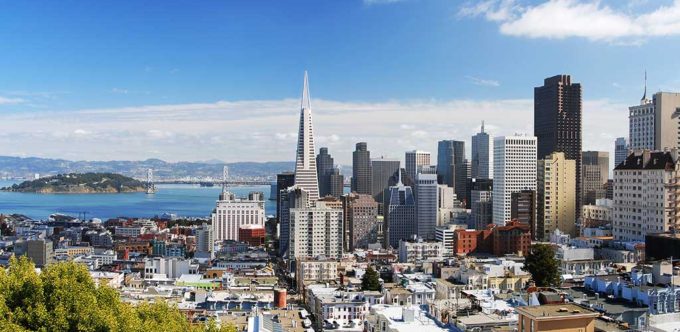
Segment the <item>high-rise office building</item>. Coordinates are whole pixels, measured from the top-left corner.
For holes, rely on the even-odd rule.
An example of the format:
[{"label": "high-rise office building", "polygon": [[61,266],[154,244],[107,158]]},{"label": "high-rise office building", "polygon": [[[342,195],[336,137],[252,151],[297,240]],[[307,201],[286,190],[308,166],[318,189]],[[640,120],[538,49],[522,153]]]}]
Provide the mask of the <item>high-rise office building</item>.
[{"label": "high-rise office building", "polygon": [[482,122],[481,131],[472,137],[471,146],[472,159],[471,166],[471,178],[486,179],[491,179],[493,176],[493,141],[489,134],[484,131],[484,122]]},{"label": "high-rise office building", "polygon": [[344,176],[340,172],[340,168],[333,168],[329,176],[329,195],[336,198],[340,198],[343,194],[344,186]]},{"label": "high-rise office building", "polygon": [[629,150],[628,144],[625,138],[624,137],[620,137],[615,140],[615,163],[614,167],[618,166],[619,164],[625,160],[628,155],[628,148]]},{"label": "high-rise office building", "polygon": [[290,209],[290,231],[289,257],[311,257],[324,256],[330,258],[341,258],[343,251],[343,212],[341,204],[334,204],[325,199],[322,201],[318,201],[311,206]]},{"label": "high-rise office building", "polygon": [[223,191],[220,195],[215,208],[212,213],[212,230],[214,241],[233,240],[239,241],[238,230],[243,225],[255,225],[264,227],[265,221],[264,197],[263,193],[257,192],[250,192],[247,197],[237,198],[234,193]]},{"label": "high-rise office building", "polygon": [[581,193],[582,121],[582,86],[578,83],[572,83],[570,75],[558,75],[544,79],[544,86],[534,87],[534,133],[537,138],[537,159],[544,159],[553,152],[563,152],[566,159],[576,160],[576,202],[574,215],[580,215],[582,203]]},{"label": "high-rise office building", "polygon": [[356,148],[353,154],[353,175],[351,181],[351,191],[361,194],[371,194],[371,166],[370,151],[368,151],[366,142],[360,142],[356,144]]},{"label": "high-rise office building", "polygon": [[537,170],[536,149],[536,137],[530,136],[505,136],[494,138],[494,167],[493,190],[493,222],[498,225],[504,226],[511,218],[511,197],[512,193],[527,189],[532,190],[536,190],[536,174]]},{"label": "high-rise office building", "polygon": [[537,161],[537,228],[536,233],[538,238],[545,241],[549,239],[551,234],[557,229],[564,233],[569,234],[573,237],[577,237],[576,220],[577,216],[575,213],[574,205],[576,205],[576,185],[575,183],[576,161],[566,158],[564,152],[555,152],[542,159]]},{"label": "high-rise office building", "polygon": [[614,169],[613,218],[612,229],[614,240],[628,242],[644,242],[646,234],[667,232],[673,228],[678,229],[676,220],[677,202],[677,186],[676,181],[680,167],[677,148],[666,151],[634,151],[620,164]]},{"label": "high-rise office building", "polygon": [[399,179],[397,184],[391,187],[387,190],[387,194],[385,206],[385,221],[386,227],[384,227],[385,237],[387,241],[386,246],[390,246],[394,248],[399,248],[399,240],[410,239],[417,234],[416,203],[413,193],[412,187],[404,185],[401,180],[401,173],[396,177]]},{"label": "high-rise office building", "polygon": [[297,143],[297,147],[295,173],[295,184],[308,192],[310,201],[315,201],[319,199],[319,191],[316,165],[314,139],[312,120],[312,114],[307,72],[305,70],[301,104],[299,128]]},{"label": "high-rise office building", "polygon": [[467,168],[465,164],[465,144],[463,141],[449,140],[438,141],[437,171],[439,178],[440,184],[446,184],[454,188],[458,199],[462,201],[465,196],[466,189],[465,188],[468,176]]},{"label": "high-rise office building", "polygon": [[470,201],[471,211],[471,217],[470,226],[478,230],[482,230],[486,229],[487,225],[493,223],[492,197],[493,189],[493,180],[489,179],[473,179],[468,182],[468,187],[470,194],[468,200]]},{"label": "high-rise office building", "polygon": [[280,208],[279,233],[279,256],[285,258],[289,258],[289,250],[291,237],[291,233],[290,210],[294,208],[301,208],[311,206],[311,203],[309,199],[309,195],[307,191],[297,186],[293,186],[281,191],[279,204]]},{"label": "high-rise office building", "polygon": [[437,225],[438,209],[438,194],[439,192],[436,173],[432,174],[421,173],[417,173],[416,178],[416,195],[417,227],[417,233],[420,238],[427,240],[435,239],[435,229]]},{"label": "high-rise office building", "polygon": [[662,150],[680,147],[680,134],[678,130],[680,126],[680,119],[675,115],[678,108],[680,108],[680,93],[660,92],[653,95],[652,100],[646,99],[646,91],[639,105],[629,107],[629,149],[635,149]]},{"label": "high-rise office building", "polygon": [[430,165],[430,153],[424,151],[415,150],[411,151],[407,151],[405,154],[405,167],[407,175],[413,180],[416,181],[419,167],[422,166]]},{"label": "high-rise office building", "polygon": [[520,224],[528,225],[530,230],[532,239],[539,239],[536,237],[537,217],[537,213],[536,209],[537,205],[536,198],[536,191],[532,190],[524,190],[512,193],[511,198],[511,220],[517,220]]},{"label": "high-rise office building", "polygon": [[320,197],[324,197],[330,195],[330,176],[334,169],[334,160],[328,152],[328,148],[324,147],[321,147],[319,153],[316,157],[317,177],[318,178],[319,194]]},{"label": "high-rise office building", "polygon": [[437,220],[436,225],[439,226],[446,225],[453,221],[454,217],[454,210],[456,206],[456,197],[453,188],[442,184],[437,184],[438,191],[437,198],[438,202],[437,207],[438,208],[437,215]]},{"label": "high-rise office building", "polygon": [[351,193],[343,196],[343,205],[345,224],[348,228],[348,242],[345,246],[347,250],[351,252],[358,248],[367,249],[369,244],[377,243],[378,237],[378,204],[371,195]]},{"label": "high-rise office building", "polygon": [[371,185],[372,187],[371,194],[379,205],[379,213],[383,214],[383,204],[384,192],[389,186],[389,179],[399,172],[400,165],[400,161],[396,159],[390,159],[382,157],[371,160],[371,170],[372,174],[371,179]]},{"label": "high-rise office building", "polygon": [[277,210],[276,215],[277,219],[280,223],[281,218],[281,214],[280,212],[281,208],[280,204],[281,200],[281,191],[287,191],[288,188],[293,186],[295,182],[294,179],[295,174],[292,172],[284,172],[277,174],[277,185],[276,202]]},{"label": "high-rise office building", "polygon": [[607,183],[609,176],[609,152],[601,151],[582,151],[582,189],[583,205],[594,205],[597,199],[601,199],[606,197]]}]

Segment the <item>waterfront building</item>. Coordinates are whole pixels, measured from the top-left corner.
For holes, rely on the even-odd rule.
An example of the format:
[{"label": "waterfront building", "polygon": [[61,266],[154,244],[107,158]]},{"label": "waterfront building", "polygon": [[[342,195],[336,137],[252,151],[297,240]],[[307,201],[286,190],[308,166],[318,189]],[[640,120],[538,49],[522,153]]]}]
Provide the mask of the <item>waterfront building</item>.
[{"label": "waterfront building", "polygon": [[607,182],[609,178],[609,153],[604,151],[582,151],[582,189],[583,205],[594,204],[597,199],[606,198]]},{"label": "waterfront building", "polygon": [[405,165],[406,173],[413,181],[417,181],[417,174],[420,166],[430,166],[430,152],[421,151],[417,150],[407,151],[405,154]]},{"label": "waterfront building", "polygon": [[371,195],[351,193],[343,196],[343,206],[347,238],[345,242],[345,250],[352,252],[356,249],[367,249],[369,244],[377,243],[378,239],[378,204]]},{"label": "waterfront building", "polygon": [[573,237],[577,236],[576,223],[576,216],[574,206],[576,203],[576,192],[575,175],[576,161],[566,159],[564,152],[553,152],[544,159],[538,161],[537,186],[537,219],[536,236],[540,239],[547,240],[554,231],[556,229]]},{"label": "waterfront building", "polygon": [[409,239],[413,238],[417,233],[416,203],[412,187],[404,185],[401,180],[401,174],[398,174],[398,183],[388,189],[387,194],[385,207],[386,237],[387,242],[386,247],[398,248],[400,240]]},{"label": "waterfront building", "polygon": [[244,225],[255,225],[264,227],[265,221],[264,195],[259,192],[250,192],[247,197],[237,198],[234,193],[223,191],[220,196],[212,213],[212,232],[215,241],[234,240],[239,241],[238,232],[240,227]]},{"label": "waterfront building", "polygon": [[546,159],[552,152],[563,152],[567,160],[575,160],[576,166],[575,180],[576,186],[576,200],[573,215],[580,215],[582,200],[581,194],[582,136],[582,86],[578,83],[572,83],[570,75],[558,75],[544,79],[544,86],[534,87],[534,133],[537,138],[537,159]]},{"label": "waterfront building", "polygon": [[465,141],[447,140],[438,141],[437,169],[439,184],[445,184],[454,188],[456,194],[461,201],[466,193],[467,172],[467,168],[465,164]]},{"label": "waterfront building", "polygon": [[382,157],[371,160],[371,194],[379,205],[379,213],[383,214],[384,192],[389,186],[389,182],[391,177],[398,173],[400,166],[400,161],[396,159],[390,159]]},{"label": "waterfront building", "polygon": [[295,173],[295,185],[307,191],[311,202],[319,199],[319,191],[316,164],[313,127],[312,122],[312,112],[307,73],[305,70],[301,105],[299,127],[296,156]]},{"label": "waterfront building", "polygon": [[471,178],[490,179],[493,177],[493,141],[490,135],[484,131],[484,123],[482,120],[481,131],[472,137],[471,151],[472,155],[471,170]]},{"label": "waterfront building", "polygon": [[332,173],[334,169],[334,160],[328,152],[328,148],[322,147],[316,157],[317,174],[319,187],[319,196],[323,197],[331,195],[330,190],[330,178]]},{"label": "waterfront building", "polygon": [[289,257],[312,257],[321,256],[336,258],[341,258],[343,251],[343,212],[341,202],[317,201],[315,205],[290,209]]},{"label": "waterfront building", "polygon": [[536,190],[536,174],[537,170],[536,149],[537,137],[516,135],[517,136],[510,136],[496,137],[494,140],[494,167],[493,200],[493,222],[498,225],[505,225],[511,218],[511,196],[513,192],[518,192],[522,190]]},{"label": "waterfront building", "polygon": [[675,216],[678,169],[678,149],[673,149],[669,151],[634,151],[620,164],[614,170],[614,211],[612,228],[614,239],[618,241],[635,242],[644,242],[646,234],[666,232],[676,227]]},{"label": "waterfront building", "polygon": [[626,138],[622,137],[620,137],[615,139],[615,163],[614,167],[618,166],[619,164],[625,160],[628,155],[628,151],[629,147]]},{"label": "waterfront building", "polygon": [[528,226],[530,229],[532,239],[537,239],[537,234],[536,230],[537,224],[537,213],[536,209],[537,205],[536,198],[536,191],[532,190],[521,190],[521,191],[512,193],[511,198],[511,219]]},{"label": "waterfront building", "polygon": [[439,191],[436,174],[430,174],[418,173],[416,181],[416,189],[417,233],[420,238],[427,240],[432,240],[435,236],[435,227],[437,226],[438,210],[438,197]]},{"label": "waterfront building", "polygon": [[353,154],[353,174],[351,182],[351,191],[361,194],[372,194],[371,177],[372,177],[371,166],[370,152],[367,148],[367,142],[360,142],[356,144],[356,148]]}]

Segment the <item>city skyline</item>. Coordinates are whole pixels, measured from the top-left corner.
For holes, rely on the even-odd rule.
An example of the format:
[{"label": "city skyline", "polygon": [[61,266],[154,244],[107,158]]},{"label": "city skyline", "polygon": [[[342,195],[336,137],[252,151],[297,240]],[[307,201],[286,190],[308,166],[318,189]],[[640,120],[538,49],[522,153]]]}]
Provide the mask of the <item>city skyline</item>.
[{"label": "city skyline", "polygon": [[[567,73],[584,86],[583,150],[612,151],[614,138],[627,135],[627,107],[637,104],[643,90],[645,69],[649,72],[648,93],[680,90],[680,82],[672,71],[678,31],[659,32],[644,19],[664,6],[667,11],[680,6],[676,3],[648,4],[561,1],[517,2],[515,7],[504,7],[507,2],[381,1],[346,1],[339,4],[273,4],[268,8],[223,4],[199,5],[180,14],[173,4],[164,11],[124,2],[110,7],[121,15],[115,20],[100,20],[102,24],[93,27],[90,20],[103,18],[99,9],[51,5],[12,4],[2,16],[3,38],[0,85],[0,120],[7,130],[0,137],[0,155],[97,160],[136,160],[154,158],[172,161],[222,160],[227,162],[292,160],[288,146],[295,138],[296,83],[305,68],[312,72],[315,84],[315,124],[318,134],[317,147],[328,146],[339,163],[349,165],[354,143],[368,141],[374,156],[398,157],[408,150],[434,151],[437,140],[465,140],[468,145],[484,119],[487,131],[494,136],[534,132],[527,120],[532,116],[532,89],[547,77]],[[589,36],[578,19],[573,33],[556,28],[536,34],[526,32],[529,14],[544,11],[572,14],[587,9],[593,19],[618,17],[624,25],[613,25],[599,36]],[[266,38],[279,27],[267,20],[278,16],[277,9],[291,15],[280,22],[287,29]],[[567,64],[550,56],[567,50],[575,55]],[[201,18],[188,35],[186,21],[172,22],[176,18]],[[320,14],[307,23],[295,22],[302,14],[307,18],[310,9]],[[252,25],[259,28],[244,28],[243,20],[259,13]],[[404,42],[397,46],[384,42],[386,34]],[[142,16],[152,14],[156,20],[142,28]],[[624,26],[629,21],[639,23],[641,31]],[[54,15],[74,12],[81,14],[76,17]],[[31,23],[19,22],[31,13]],[[187,49],[173,47],[180,41]],[[268,43],[252,43],[260,37]],[[674,23],[672,15],[664,23]],[[32,52],[46,48],[52,52]]]}]

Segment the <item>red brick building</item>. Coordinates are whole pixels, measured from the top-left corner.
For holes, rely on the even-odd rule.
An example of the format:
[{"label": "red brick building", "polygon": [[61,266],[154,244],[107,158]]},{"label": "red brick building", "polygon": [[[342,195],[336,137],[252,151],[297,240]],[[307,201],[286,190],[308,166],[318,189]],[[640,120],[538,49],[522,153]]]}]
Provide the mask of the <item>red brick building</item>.
[{"label": "red brick building", "polygon": [[497,256],[502,256],[508,254],[519,254],[523,255],[527,253],[531,244],[531,232],[529,226],[514,220],[503,226],[498,226],[491,224],[484,230],[456,230],[454,233],[454,254],[461,255],[465,255],[477,253],[488,253]]},{"label": "red brick building", "polygon": [[265,234],[266,236],[265,228],[262,226],[251,224],[243,225],[239,228],[238,234],[238,238],[240,242],[244,242],[249,244],[252,246],[259,246],[265,244]]}]

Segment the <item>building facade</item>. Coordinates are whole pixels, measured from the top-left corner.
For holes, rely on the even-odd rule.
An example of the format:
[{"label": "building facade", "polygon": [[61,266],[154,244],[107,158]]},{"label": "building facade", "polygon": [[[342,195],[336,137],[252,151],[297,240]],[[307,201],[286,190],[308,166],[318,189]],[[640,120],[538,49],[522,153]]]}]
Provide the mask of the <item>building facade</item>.
[{"label": "building facade", "polygon": [[413,181],[417,181],[417,176],[418,170],[420,166],[430,166],[430,152],[415,150],[411,151],[407,151],[405,154],[405,167],[406,173]]},{"label": "building facade", "polygon": [[528,136],[506,136],[494,138],[494,173],[493,196],[493,222],[498,225],[503,225],[511,219],[511,197],[513,192],[518,192],[522,190],[536,190],[536,174],[537,170],[536,151],[536,137]]},{"label": "building facade", "polygon": [[371,160],[371,169],[372,177],[371,184],[372,188],[370,193],[379,205],[379,212],[383,213],[384,193],[389,186],[390,179],[397,174],[400,168],[400,161],[396,159],[390,159],[382,157]]},{"label": "building facade", "polygon": [[511,219],[525,225],[529,226],[532,238],[533,239],[537,239],[536,235],[537,219],[537,212],[536,191],[532,190],[523,190],[519,192],[512,193],[511,198]]},{"label": "building facade", "polygon": [[311,105],[308,82],[307,72],[305,72],[301,104],[299,128],[297,145],[295,171],[295,185],[307,191],[311,201],[319,200],[319,191],[316,164],[313,127],[312,122],[312,114]]},{"label": "building facade", "polygon": [[385,239],[387,240],[386,247],[398,248],[400,240],[405,240],[413,238],[417,233],[416,203],[412,188],[404,185],[401,181],[401,176],[398,174],[399,182],[394,186],[390,187],[386,198],[385,211],[385,225],[384,230],[386,233]]},{"label": "building facade", "polygon": [[428,174],[418,173],[416,181],[416,191],[417,233],[420,238],[427,240],[433,240],[435,236],[435,227],[437,226],[438,212],[438,197],[439,191],[436,174]]},{"label": "building facade", "polygon": [[319,192],[319,196],[323,197],[331,195],[330,190],[330,177],[334,169],[334,160],[328,152],[328,148],[324,147],[321,147],[316,157],[317,176],[318,180]]},{"label": "building facade", "polygon": [[616,167],[617,166],[627,158],[629,146],[628,145],[626,138],[622,137],[620,137],[615,139],[615,162],[614,167]]},{"label": "building facade", "polygon": [[368,151],[366,142],[360,142],[356,144],[356,148],[353,154],[353,174],[351,182],[351,191],[361,194],[371,194],[372,187],[371,182],[372,173],[371,170],[371,166],[370,151]]},{"label": "building facade", "polygon": [[369,244],[378,242],[378,204],[371,195],[358,194],[352,193],[347,195],[343,196],[343,206],[345,222],[345,227],[348,229],[346,250],[350,252],[360,248],[365,250]]},{"label": "building facade", "polygon": [[582,151],[582,169],[581,173],[582,177],[582,189],[583,205],[594,204],[596,200],[606,198],[607,182],[609,179],[609,152],[601,151]]},{"label": "building facade", "polygon": [[677,148],[670,151],[636,151],[632,153],[619,165],[614,169],[614,198],[613,235],[615,240],[635,242],[644,242],[646,234],[668,232],[675,224],[676,179],[678,175],[678,157]]},{"label": "building facade", "polygon": [[212,215],[212,232],[215,241],[234,240],[239,242],[238,232],[240,227],[244,225],[255,225],[264,227],[265,222],[264,195],[259,192],[250,192],[247,197],[238,198],[231,192],[226,191],[221,194]]},{"label": "building facade", "polygon": [[297,208],[290,209],[290,228],[289,257],[310,257],[323,256],[331,258],[341,258],[343,251],[343,212],[342,208],[329,202],[323,201],[318,201],[314,206]]},{"label": "building facade", "polygon": [[438,141],[437,169],[439,184],[445,184],[454,188],[457,196],[461,199],[464,197],[467,174],[467,170],[465,164],[465,141],[448,140]]},{"label": "building facade", "polygon": [[536,232],[537,238],[545,240],[549,238],[556,228],[564,233],[569,234],[573,237],[577,236],[576,223],[576,216],[574,207],[576,204],[576,186],[575,182],[576,178],[576,161],[566,159],[564,152],[553,152],[544,159],[538,161],[537,188],[537,228]]},{"label": "building facade", "polygon": [[471,178],[490,179],[493,177],[493,141],[489,134],[484,131],[484,122],[482,122],[481,131],[472,137],[471,146],[472,159],[471,164]]}]

